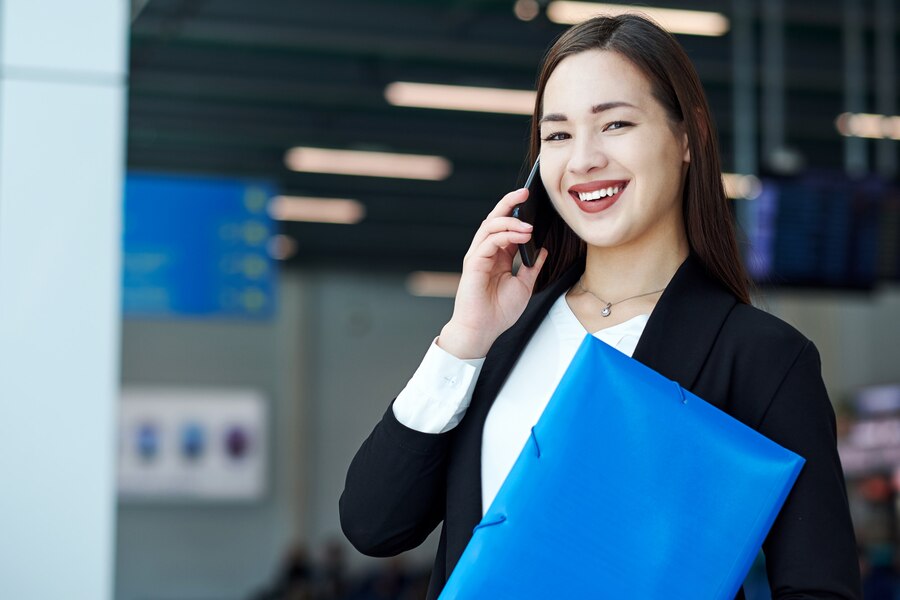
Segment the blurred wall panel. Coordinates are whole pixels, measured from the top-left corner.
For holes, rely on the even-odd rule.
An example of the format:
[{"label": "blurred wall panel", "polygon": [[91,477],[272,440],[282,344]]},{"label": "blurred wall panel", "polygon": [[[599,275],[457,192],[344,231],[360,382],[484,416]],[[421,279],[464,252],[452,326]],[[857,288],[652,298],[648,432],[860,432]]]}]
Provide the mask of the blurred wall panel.
[{"label": "blurred wall panel", "polygon": [[0,504],[0,597],[21,600],[56,598],[102,600],[112,597],[114,409],[117,392],[121,187],[123,166],[127,17],[126,4],[118,0],[87,0],[75,4],[49,0],[0,0],[0,471],[3,489]]},{"label": "blurred wall panel", "polygon": [[[312,403],[309,416],[311,453],[310,479],[314,484],[309,491],[309,538],[318,545],[333,537],[343,538],[339,525],[338,504],[349,464],[356,451],[414,372],[431,343],[451,316],[453,300],[445,298],[414,297],[405,289],[405,276],[342,272],[321,272],[305,276],[311,291],[311,314],[314,318],[310,352],[311,392]],[[433,558],[437,539],[435,535],[408,559],[412,562],[430,565]],[[352,555],[356,567],[364,564],[357,553]]]},{"label": "blurred wall panel", "polygon": [[243,599],[260,590],[273,578],[288,544],[302,537],[308,525],[301,519],[305,504],[305,475],[308,459],[304,415],[307,402],[303,387],[308,379],[305,346],[308,342],[306,294],[298,277],[285,277],[279,284],[278,313],[270,322],[231,319],[125,320],[122,333],[122,385],[237,388],[259,389],[268,401],[269,433],[267,487],[262,500],[246,502],[175,501],[120,501],[118,512],[115,597],[119,600],[138,600],[152,598],[215,598],[221,600]]}]

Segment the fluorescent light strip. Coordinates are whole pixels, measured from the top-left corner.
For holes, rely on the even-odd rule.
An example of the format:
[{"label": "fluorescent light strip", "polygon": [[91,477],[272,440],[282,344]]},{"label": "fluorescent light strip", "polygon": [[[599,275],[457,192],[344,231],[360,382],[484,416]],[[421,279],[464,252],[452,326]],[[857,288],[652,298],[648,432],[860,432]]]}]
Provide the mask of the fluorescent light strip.
[{"label": "fluorescent light strip", "polygon": [[286,152],[285,161],[287,167],[294,171],[317,173],[439,181],[447,178],[452,173],[452,163],[447,159],[440,156],[419,155],[306,147],[295,147]]},{"label": "fluorescent light strip", "polygon": [[900,116],[888,116],[879,114],[863,113],[843,113],[837,117],[835,124],[839,133],[846,137],[858,137],[874,139],[885,139],[900,140]]},{"label": "fluorescent light strip", "polygon": [[461,275],[460,273],[442,272],[432,272],[421,271],[412,273],[407,277],[406,286],[409,293],[415,296],[426,297],[432,297],[451,298],[455,297]]},{"label": "fluorescent light strip", "polygon": [[736,199],[755,199],[761,192],[762,188],[760,180],[755,175],[747,175],[731,173],[722,173],[722,176],[726,194],[729,198]]},{"label": "fluorescent light strip", "polygon": [[395,82],[388,85],[385,90],[385,97],[389,103],[397,106],[510,114],[532,115],[536,93],[529,90],[523,90],[408,82]]},{"label": "fluorescent light strip", "polygon": [[283,221],[313,222],[343,224],[357,224],[365,217],[365,206],[357,200],[348,199],[289,196],[282,195],[274,198],[269,205],[268,211],[272,218]]},{"label": "fluorescent light strip", "polygon": [[613,4],[582,2],[563,0],[555,0],[548,5],[546,12],[551,21],[561,24],[576,24],[600,14],[614,16],[631,13],[645,14],[672,33],[707,36],[721,36],[727,33],[730,27],[729,19],[723,14],[714,12]]}]

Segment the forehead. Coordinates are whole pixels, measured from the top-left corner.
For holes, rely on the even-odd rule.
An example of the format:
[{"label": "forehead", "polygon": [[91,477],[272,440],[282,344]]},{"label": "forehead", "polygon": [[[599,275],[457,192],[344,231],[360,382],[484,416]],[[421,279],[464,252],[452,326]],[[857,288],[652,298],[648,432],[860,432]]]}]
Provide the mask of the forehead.
[{"label": "forehead", "polygon": [[542,102],[542,114],[560,113],[570,116],[580,112],[590,112],[592,106],[607,102],[624,101],[643,110],[652,110],[657,103],[653,97],[650,83],[643,73],[627,59],[617,52],[600,50],[589,50],[569,56],[561,61],[551,74],[545,87]]}]

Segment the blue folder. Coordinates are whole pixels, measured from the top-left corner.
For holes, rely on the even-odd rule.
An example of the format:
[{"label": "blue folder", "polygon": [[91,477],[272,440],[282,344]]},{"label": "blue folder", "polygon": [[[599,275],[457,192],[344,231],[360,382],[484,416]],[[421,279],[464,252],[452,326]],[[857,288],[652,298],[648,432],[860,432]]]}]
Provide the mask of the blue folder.
[{"label": "blue folder", "polygon": [[646,599],[733,600],[805,461],[642,364],[588,334],[574,358],[498,494],[475,531],[439,599]]}]

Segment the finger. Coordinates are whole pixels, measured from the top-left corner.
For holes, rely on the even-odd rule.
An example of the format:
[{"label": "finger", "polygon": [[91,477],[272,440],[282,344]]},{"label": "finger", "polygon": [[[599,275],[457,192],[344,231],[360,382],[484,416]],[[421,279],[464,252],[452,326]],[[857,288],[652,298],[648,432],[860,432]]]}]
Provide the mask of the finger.
[{"label": "finger", "polygon": [[533,229],[533,225],[514,217],[509,216],[505,217],[496,217],[484,222],[483,229],[490,233],[494,233],[507,230],[512,231],[529,232]]},{"label": "finger", "polygon": [[536,280],[545,262],[548,255],[548,251],[546,248],[542,248],[538,255],[537,259],[532,267],[527,267],[523,265],[517,272],[516,277],[532,291],[536,281]]},{"label": "finger", "polygon": [[494,219],[508,217],[516,205],[524,201],[528,195],[528,190],[525,188],[521,188],[510,192],[503,197],[487,216],[474,236],[469,248],[470,252],[481,243],[486,236],[483,228]]},{"label": "finger", "polygon": [[531,236],[531,232],[519,232],[504,231],[491,234],[475,248],[472,254],[472,258],[493,258],[497,252],[518,244],[522,244],[528,241]]},{"label": "finger", "polygon": [[519,219],[512,217],[505,216],[494,218],[484,221],[474,236],[470,247],[474,248],[478,245],[490,234],[506,231],[530,232],[533,230],[533,226]]},{"label": "finger", "polygon": [[495,206],[485,219],[486,221],[497,217],[504,217],[510,215],[514,207],[527,199],[529,193],[527,188],[521,188],[506,194]]}]

